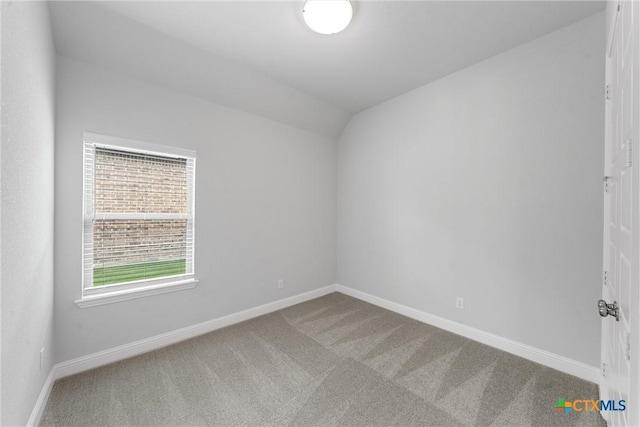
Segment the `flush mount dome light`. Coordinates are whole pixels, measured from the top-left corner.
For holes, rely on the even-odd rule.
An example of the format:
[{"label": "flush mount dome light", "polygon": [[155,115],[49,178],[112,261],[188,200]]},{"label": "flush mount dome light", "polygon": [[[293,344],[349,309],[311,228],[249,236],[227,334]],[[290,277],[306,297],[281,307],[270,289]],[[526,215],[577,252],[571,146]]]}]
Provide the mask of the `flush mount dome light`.
[{"label": "flush mount dome light", "polygon": [[349,24],[352,18],[352,6],[349,0],[308,0],[305,4],[303,10],[303,15],[305,22],[309,28],[318,33],[328,35],[337,33],[345,29]]}]

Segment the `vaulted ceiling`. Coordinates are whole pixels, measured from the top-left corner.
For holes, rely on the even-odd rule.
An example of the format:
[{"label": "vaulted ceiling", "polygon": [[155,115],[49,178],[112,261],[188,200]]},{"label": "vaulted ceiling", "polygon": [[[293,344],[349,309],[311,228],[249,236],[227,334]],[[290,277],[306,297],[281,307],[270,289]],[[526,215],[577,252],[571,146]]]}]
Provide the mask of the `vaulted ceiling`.
[{"label": "vaulted ceiling", "polygon": [[351,115],[545,34],[604,10],[604,2],[585,1],[353,1],[354,19],[344,32],[331,36],[315,34],[304,25],[301,12],[304,0],[296,1],[229,1],[51,2],[50,7],[57,52],[63,55],[102,66],[176,90],[307,130],[334,137],[338,136]]}]

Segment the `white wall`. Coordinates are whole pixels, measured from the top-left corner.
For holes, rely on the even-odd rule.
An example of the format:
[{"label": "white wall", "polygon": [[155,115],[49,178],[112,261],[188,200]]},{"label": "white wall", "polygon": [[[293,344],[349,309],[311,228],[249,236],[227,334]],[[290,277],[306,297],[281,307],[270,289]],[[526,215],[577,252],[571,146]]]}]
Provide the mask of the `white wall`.
[{"label": "white wall", "polygon": [[[47,4],[39,2],[1,2],[2,20],[2,95],[1,196],[2,216],[1,220],[2,346],[1,368],[2,384],[2,414],[0,425],[25,425],[52,365],[53,297],[54,173],[54,53]],[[40,348],[45,348],[42,370],[40,366]]]},{"label": "white wall", "polygon": [[[64,361],[208,320],[331,284],[335,282],[336,140],[314,134],[188,96],[67,58],[57,57],[56,129],[56,290],[55,297],[57,361]],[[81,294],[82,132],[87,131],[197,150],[196,209],[196,274],[201,283],[194,289],[83,309],[73,303]],[[276,289],[279,278],[285,279],[285,289]]]},{"label": "white wall", "polygon": [[[602,13],[504,53],[356,115],[340,138],[338,159],[338,283],[492,333],[595,366],[599,364],[600,319],[595,309],[601,288],[603,135],[604,131],[604,17]],[[455,296],[465,297],[465,310],[455,309]]]}]

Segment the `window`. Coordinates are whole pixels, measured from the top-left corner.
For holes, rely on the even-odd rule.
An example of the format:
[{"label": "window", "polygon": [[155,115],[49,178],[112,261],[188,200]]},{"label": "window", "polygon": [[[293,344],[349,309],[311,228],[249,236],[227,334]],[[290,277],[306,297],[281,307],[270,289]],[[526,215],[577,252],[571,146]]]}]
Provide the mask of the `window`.
[{"label": "window", "polygon": [[194,208],[195,152],[106,136],[84,133],[84,201],[83,224],[83,299],[77,303],[81,306],[107,303],[105,296],[115,300],[127,299],[194,286]]}]

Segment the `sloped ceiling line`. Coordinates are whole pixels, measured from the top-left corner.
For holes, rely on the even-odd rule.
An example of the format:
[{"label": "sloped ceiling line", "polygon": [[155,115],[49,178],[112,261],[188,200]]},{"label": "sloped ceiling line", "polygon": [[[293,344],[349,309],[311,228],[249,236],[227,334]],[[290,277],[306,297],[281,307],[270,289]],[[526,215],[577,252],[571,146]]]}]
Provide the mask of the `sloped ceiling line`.
[{"label": "sloped ceiling line", "polygon": [[351,115],[604,10],[604,1],[395,1],[352,0],[355,18],[346,30],[333,36],[318,35],[305,26],[301,12],[304,1],[264,1],[158,1],[50,2],[50,8],[57,52],[75,59],[105,67],[216,103],[241,110],[315,133],[335,138],[340,135]]}]

